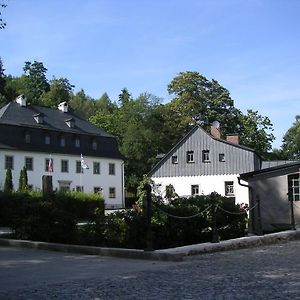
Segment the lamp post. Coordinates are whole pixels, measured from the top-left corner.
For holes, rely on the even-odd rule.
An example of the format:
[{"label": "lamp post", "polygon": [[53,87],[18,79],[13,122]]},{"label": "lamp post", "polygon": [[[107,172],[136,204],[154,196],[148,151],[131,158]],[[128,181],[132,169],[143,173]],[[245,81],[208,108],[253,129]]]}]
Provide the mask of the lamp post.
[{"label": "lamp post", "polygon": [[144,208],[146,216],[146,231],[147,229],[146,236],[146,247],[145,251],[153,251],[152,236],[151,219],[152,211],[152,200],[151,193],[152,189],[150,184],[146,184],[143,189],[146,191],[146,200],[144,204]]}]

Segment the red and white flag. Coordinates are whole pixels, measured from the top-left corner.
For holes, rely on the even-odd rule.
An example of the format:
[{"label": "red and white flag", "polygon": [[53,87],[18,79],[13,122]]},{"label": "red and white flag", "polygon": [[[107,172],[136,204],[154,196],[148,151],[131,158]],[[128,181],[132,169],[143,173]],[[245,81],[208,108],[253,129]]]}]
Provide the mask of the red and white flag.
[{"label": "red and white flag", "polygon": [[48,164],[48,172],[51,173],[53,172],[53,163],[52,158],[50,158]]}]

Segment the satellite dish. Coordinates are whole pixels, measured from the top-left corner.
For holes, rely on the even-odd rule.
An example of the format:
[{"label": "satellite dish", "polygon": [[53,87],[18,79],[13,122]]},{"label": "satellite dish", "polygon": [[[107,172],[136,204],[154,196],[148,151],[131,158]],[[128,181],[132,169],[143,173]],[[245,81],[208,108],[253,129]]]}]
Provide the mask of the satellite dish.
[{"label": "satellite dish", "polygon": [[216,122],[215,120],[212,124],[213,127],[218,129],[220,126],[220,122],[216,120]]}]

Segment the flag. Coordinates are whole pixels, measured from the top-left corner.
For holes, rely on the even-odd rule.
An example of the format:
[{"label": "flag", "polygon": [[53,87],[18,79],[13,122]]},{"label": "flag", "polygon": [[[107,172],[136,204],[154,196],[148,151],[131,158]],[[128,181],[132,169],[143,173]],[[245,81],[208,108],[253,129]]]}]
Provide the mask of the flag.
[{"label": "flag", "polygon": [[48,164],[48,172],[51,173],[53,172],[53,163],[52,158],[50,158]]},{"label": "flag", "polygon": [[81,153],[81,165],[82,169],[89,169],[89,168],[84,159]]}]

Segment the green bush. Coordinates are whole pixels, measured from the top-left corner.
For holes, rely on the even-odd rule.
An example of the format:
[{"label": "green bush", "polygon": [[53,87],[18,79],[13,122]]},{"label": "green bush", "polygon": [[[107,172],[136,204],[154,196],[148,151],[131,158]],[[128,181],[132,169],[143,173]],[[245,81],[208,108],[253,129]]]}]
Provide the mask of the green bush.
[{"label": "green bush", "polygon": [[[146,220],[142,208],[137,204],[134,209],[121,211],[104,216],[104,202],[96,195],[89,195],[78,193],[59,193],[47,198],[43,198],[40,193],[26,193],[0,194],[0,215],[1,225],[13,226],[17,238],[52,242],[75,243],[98,246],[146,249]],[[167,248],[212,241],[212,225],[211,202],[210,196],[198,196],[189,199],[181,198],[176,198],[165,204],[161,198],[153,197],[153,207],[151,220],[153,236],[153,245],[155,249]],[[218,207],[216,217],[217,221],[218,237],[222,240],[239,237],[244,235],[246,223],[246,214],[240,214],[240,208],[233,203],[230,199],[217,195],[216,200]],[[80,220],[86,221],[86,225],[76,226]]]},{"label": "green bush", "polygon": [[14,228],[16,238],[53,242],[62,242],[75,243],[78,239],[78,230],[77,223],[82,220],[93,222],[94,220],[96,211],[103,215],[104,211],[104,201],[99,196],[90,195],[86,194],[78,195],[78,193],[59,193],[55,194],[50,197],[45,198],[39,193],[25,192],[27,193],[13,193],[9,194],[5,193],[0,193],[0,225],[5,226],[9,226]]},{"label": "green bush", "polygon": [[[153,245],[155,249],[159,249],[212,241],[212,233],[211,200],[210,196],[198,196],[190,199],[179,198],[172,200],[169,204],[165,204],[158,198],[153,200],[152,226],[153,238]],[[101,246],[131,248],[146,249],[146,222],[141,208],[137,206],[136,209],[117,212],[101,218],[93,224],[89,224],[82,229],[81,234],[81,242],[92,245]],[[217,196],[216,202],[223,210],[217,209],[217,221],[218,235],[221,240],[243,236],[245,231],[246,221],[246,214],[240,214],[239,206],[234,205],[231,200],[225,197]],[[223,211],[224,209],[225,210],[234,214],[229,214]],[[193,218],[185,218],[183,217],[196,216]],[[173,218],[175,216],[184,218]]]}]

